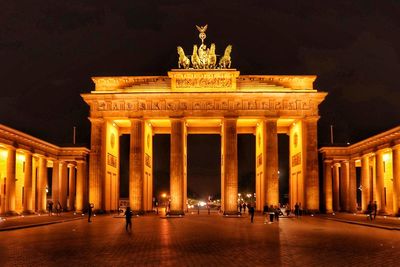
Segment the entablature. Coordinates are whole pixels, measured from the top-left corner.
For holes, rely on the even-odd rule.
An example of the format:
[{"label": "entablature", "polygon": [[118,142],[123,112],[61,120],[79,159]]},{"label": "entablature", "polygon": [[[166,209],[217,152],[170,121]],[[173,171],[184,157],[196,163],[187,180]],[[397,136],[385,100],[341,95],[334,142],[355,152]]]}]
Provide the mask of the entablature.
[{"label": "entablature", "polygon": [[186,93],[165,93],[151,94],[147,93],[127,94],[82,94],[83,99],[90,105],[91,117],[126,117],[143,116],[148,117],[191,116],[209,117],[234,115],[239,116],[296,116],[301,117],[318,115],[318,105],[323,101],[327,94],[322,92],[306,93],[263,93],[259,92],[253,93],[236,92],[192,93],[184,92]]},{"label": "entablature", "polygon": [[318,151],[323,154],[324,158],[329,158],[341,156],[350,156],[353,158],[357,157],[358,159],[364,155],[378,152],[392,147],[400,141],[400,126],[399,126],[379,134],[366,139],[357,143],[351,145],[347,147],[323,147]]},{"label": "entablature", "polygon": [[19,151],[23,152],[25,151],[33,154],[56,159],[63,158],[67,158],[70,160],[74,159],[78,159],[85,160],[90,150],[84,147],[60,147],[47,142],[32,136],[11,128],[4,125],[0,124],[0,147],[2,143],[3,145],[15,147]]}]

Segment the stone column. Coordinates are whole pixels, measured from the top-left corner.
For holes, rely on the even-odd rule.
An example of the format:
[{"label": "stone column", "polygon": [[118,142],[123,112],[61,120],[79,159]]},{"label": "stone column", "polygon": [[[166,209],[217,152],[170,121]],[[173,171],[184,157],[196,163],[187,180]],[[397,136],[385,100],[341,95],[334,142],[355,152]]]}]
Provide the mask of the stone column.
[{"label": "stone column", "polygon": [[86,174],[86,162],[84,161],[77,161],[77,167],[76,188],[76,201],[75,206],[77,211],[81,212],[85,206],[87,204],[84,202],[85,198],[86,190],[85,186]]},{"label": "stone column", "polygon": [[224,206],[224,214],[229,215],[237,215],[238,213],[237,203],[238,197],[238,177],[237,154],[237,118],[225,118],[223,125],[223,141],[224,157]]},{"label": "stone column", "polygon": [[131,209],[136,212],[143,212],[143,200],[144,166],[144,120],[140,118],[135,118],[131,120],[131,126],[130,149],[130,164],[129,187],[129,197]]},{"label": "stone column", "polygon": [[68,205],[68,209],[71,210],[75,210],[75,204],[76,186],[76,181],[75,166],[71,164],[71,165],[67,166],[69,167],[69,190]]},{"label": "stone column", "polygon": [[371,179],[369,171],[369,155],[363,155],[361,161],[361,175],[362,195],[362,199],[361,203],[362,211],[367,211],[367,208],[370,201],[371,201],[370,196],[370,179]]},{"label": "stone column", "polygon": [[265,135],[266,139],[265,142],[266,149],[265,154],[266,158],[265,167],[265,201],[264,205],[274,205],[274,206],[279,204],[279,187],[278,164],[278,147],[277,124],[277,119],[267,119],[265,122]]},{"label": "stone column", "polygon": [[311,117],[303,120],[304,125],[303,130],[303,153],[306,152],[305,159],[305,171],[304,175],[305,185],[305,195],[306,199],[305,208],[306,210],[314,212],[319,210],[319,185],[318,162],[318,157],[317,134],[317,122],[320,117]]},{"label": "stone column", "polygon": [[59,161],[57,160],[53,160],[52,180],[52,200],[54,204],[54,206],[53,204],[54,209],[57,203],[60,199],[60,174]]},{"label": "stone column", "polygon": [[384,193],[384,175],[383,156],[384,152],[380,150],[376,152],[376,199],[379,213],[383,213],[385,212]]},{"label": "stone column", "polygon": [[105,167],[105,157],[103,154],[103,145],[105,147],[105,139],[104,135],[105,129],[105,124],[103,119],[97,118],[90,118],[91,124],[91,144],[89,171],[89,202],[94,205],[94,210],[102,210],[103,208],[104,177]]},{"label": "stone column", "polygon": [[6,194],[5,213],[8,215],[15,215],[17,214],[15,210],[16,198],[16,150],[14,147],[10,147],[6,150],[8,150],[7,163],[6,162],[7,167],[6,184]]},{"label": "stone column", "polygon": [[47,182],[47,159],[41,156],[40,158],[39,156],[39,173],[37,189],[38,191],[38,200],[37,198],[38,204],[38,211],[41,212],[45,212],[47,209],[47,194],[46,190]]},{"label": "stone column", "polygon": [[340,206],[339,189],[339,165],[337,164],[335,164],[333,168],[333,211],[338,211],[340,210]]},{"label": "stone column", "polygon": [[399,211],[400,205],[400,144],[395,146],[394,146],[392,150],[393,173],[393,213],[399,215],[400,213],[400,209]]},{"label": "stone column", "polygon": [[349,174],[348,201],[348,208],[350,212],[356,212],[357,210],[357,205],[356,207],[357,201],[357,193],[356,168],[355,159],[351,159],[349,165]]},{"label": "stone column", "polygon": [[331,213],[333,210],[333,202],[332,183],[332,161],[330,160],[324,160],[324,189],[325,207],[326,213]]},{"label": "stone column", "polygon": [[349,210],[348,205],[348,194],[349,174],[349,165],[348,161],[344,161],[342,162],[341,163],[341,168],[340,187],[340,210],[343,211],[347,211]]},{"label": "stone column", "polygon": [[[61,169],[60,174],[59,195],[59,200],[62,207],[64,211],[67,209],[67,192],[68,180],[67,182],[68,171],[67,162],[61,162],[60,165]],[[57,204],[56,202],[55,205]]]},{"label": "stone column", "polygon": [[171,213],[184,215],[184,191],[185,193],[184,186],[185,182],[184,181],[184,160],[185,128],[184,118],[171,118],[171,140],[170,173],[170,187],[171,209]]},{"label": "stone column", "polygon": [[26,214],[31,214],[34,212],[33,209],[33,197],[32,199],[33,191],[33,185],[32,187],[33,182],[32,169],[32,153],[30,152],[24,152],[25,154],[25,163],[24,184],[24,202],[23,204],[24,208],[23,213]]}]

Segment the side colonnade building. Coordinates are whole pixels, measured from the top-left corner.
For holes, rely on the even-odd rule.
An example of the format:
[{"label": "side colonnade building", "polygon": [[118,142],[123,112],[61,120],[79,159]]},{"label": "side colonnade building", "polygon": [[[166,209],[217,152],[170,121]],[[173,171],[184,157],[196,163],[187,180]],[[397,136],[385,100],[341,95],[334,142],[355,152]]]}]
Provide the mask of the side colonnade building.
[{"label": "side colonnade building", "polygon": [[346,147],[322,147],[320,150],[323,160],[324,201],[326,212],[342,211],[353,212],[359,211],[366,212],[370,202],[376,202],[379,214],[399,215],[400,211],[400,126],[392,129]]},{"label": "side colonnade building", "polygon": [[59,201],[64,210],[72,210],[81,211],[87,206],[88,200],[88,191],[87,160],[89,153],[89,149],[82,147],[60,147],[49,143],[1,124],[0,125],[0,215],[6,215],[29,214],[37,212],[45,212],[47,209],[48,201],[52,201],[55,205]]}]

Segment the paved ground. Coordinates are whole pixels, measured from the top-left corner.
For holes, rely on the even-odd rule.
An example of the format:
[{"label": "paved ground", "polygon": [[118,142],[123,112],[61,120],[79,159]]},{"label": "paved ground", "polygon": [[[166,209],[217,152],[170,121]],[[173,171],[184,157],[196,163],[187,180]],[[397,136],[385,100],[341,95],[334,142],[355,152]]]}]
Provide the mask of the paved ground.
[{"label": "paved ground", "polygon": [[64,222],[72,220],[84,219],[81,214],[70,212],[63,212],[59,216],[53,215],[55,216],[48,216],[47,214],[41,215],[28,215],[24,216],[4,217],[0,217],[0,232],[2,231],[32,227],[45,225]]},{"label": "paved ground", "polygon": [[288,218],[280,219],[279,223],[265,224],[263,217],[257,216],[254,224],[250,224],[248,218],[225,218],[214,214],[188,215],[184,218],[164,219],[154,216],[147,216],[133,219],[133,233],[126,233],[124,227],[124,219],[110,216],[96,216],[91,224],[84,220],[78,220],[39,227],[0,232],[0,266],[209,266],[397,266],[400,255],[400,232],[338,222],[319,217]]},{"label": "paved ground", "polygon": [[364,214],[337,213],[336,214],[320,215],[320,217],[324,217],[328,219],[333,220],[349,223],[357,224],[372,227],[377,227],[385,229],[394,230],[400,231],[400,217],[382,216],[376,216],[376,218],[371,221],[370,217]]}]

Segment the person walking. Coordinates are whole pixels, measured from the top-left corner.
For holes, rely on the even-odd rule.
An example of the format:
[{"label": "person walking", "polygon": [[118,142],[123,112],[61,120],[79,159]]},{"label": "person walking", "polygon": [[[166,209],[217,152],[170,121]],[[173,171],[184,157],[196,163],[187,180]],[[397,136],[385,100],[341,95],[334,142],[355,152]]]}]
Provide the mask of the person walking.
[{"label": "person walking", "polygon": [[373,212],[372,201],[370,201],[367,207],[367,218],[372,221],[372,216]]},{"label": "person walking", "polygon": [[278,223],[279,220],[280,210],[279,206],[275,206],[274,209],[275,215],[275,219]]},{"label": "person walking", "polygon": [[91,222],[91,218],[93,210],[94,205],[90,203],[88,203],[88,222]]},{"label": "person walking", "polygon": [[377,211],[377,203],[375,200],[372,206],[373,214],[374,217],[372,218],[375,220],[376,219]]},{"label": "person walking", "polygon": [[255,211],[253,203],[251,203],[249,208],[249,212],[251,221],[251,223],[253,223],[254,215]]},{"label": "person walking", "polygon": [[290,214],[290,205],[288,204],[286,204],[286,212],[287,218]]},{"label": "person walking", "polygon": [[[130,232],[132,231],[132,223],[131,218],[132,220],[133,213],[130,207],[128,206],[124,214],[125,215],[126,223],[126,227],[125,225],[126,231],[126,232]],[[128,227],[129,227],[129,231],[128,231]]]},{"label": "person walking", "polygon": [[298,218],[299,214],[299,204],[296,202],[294,211],[295,213],[296,218]]},{"label": "person walking", "polygon": [[52,200],[51,202],[50,200],[48,204],[49,216],[52,216],[53,204]]},{"label": "person walking", "polygon": [[62,208],[61,204],[58,200],[56,206],[56,212],[57,216],[61,216],[61,212]]}]

